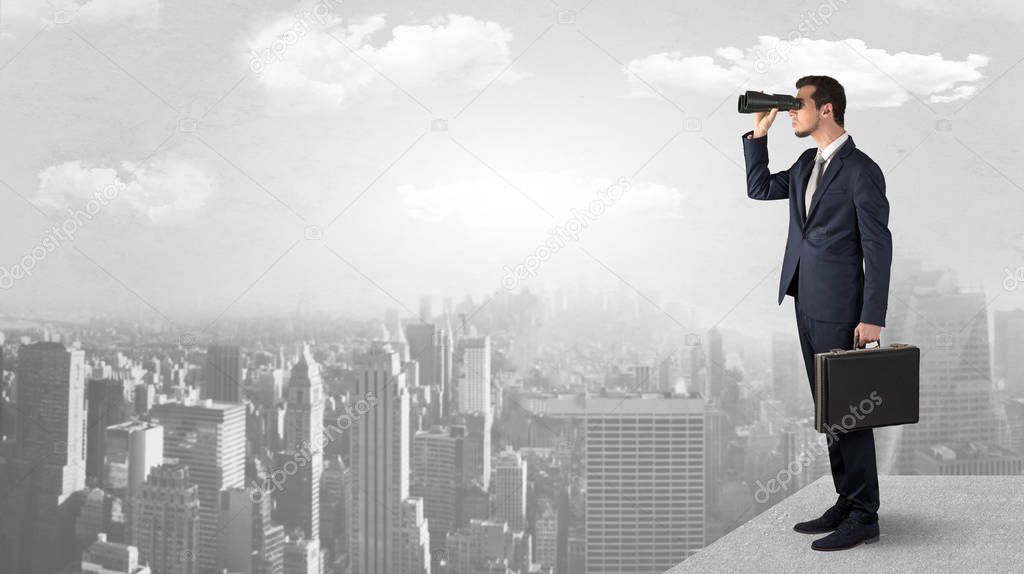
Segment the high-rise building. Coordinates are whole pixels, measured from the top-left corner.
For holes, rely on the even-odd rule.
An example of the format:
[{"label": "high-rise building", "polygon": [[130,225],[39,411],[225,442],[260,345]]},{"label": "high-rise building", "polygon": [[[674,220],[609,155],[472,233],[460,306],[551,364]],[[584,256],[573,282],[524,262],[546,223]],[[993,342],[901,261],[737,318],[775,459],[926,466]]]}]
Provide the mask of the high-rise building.
[{"label": "high-rise building", "polygon": [[209,345],[203,374],[205,382],[203,397],[223,402],[238,402],[242,400],[243,357],[240,347],[235,345]]},{"label": "high-rise building", "polygon": [[259,405],[265,409],[273,409],[283,400],[283,387],[284,373],[282,369],[271,369],[265,368],[256,372],[254,377],[255,381],[254,385],[255,389],[256,399]]},{"label": "high-rise building", "polygon": [[512,450],[510,446],[500,453],[494,466],[494,476],[492,486],[494,501],[494,521],[507,523],[513,531],[524,531],[526,524],[527,494],[527,462],[519,451]]},{"label": "high-rise building", "polygon": [[[112,497],[99,488],[91,488],[79,493],[83,500],[75,524],[77,548],[84,550],[90,544],[95,541],[100,533],[107,533],[117,528],[112,522]],[[118,535],[123,536],[123,523]],[[122,541],[119,537],[117,541]]]},{"label": "high-rise building", "polygon": [[264,495],[254,496],[252,491],[237,487],[221,490],[218,535],[218,554],[217,571],[240,572],[259,574],[283,574],[283,562],[284,528],[271,522],[272,498]]},{"label": "high-rise building", "polygon": [[[132,544],[138,548],[140,561],[149,565],[154,572],[164,574],[200,574],[201,529],[199,488],[186,465],[174,463],[167,463],[153,468],[132,504]],[[216,550],[216,538],[213,542]]]},{"label": "high-rise building", "polygon": [[164,427],[164,454],[189,467],[191,476],[197,486],[201,512],[199,552],[199,565],[203,570],[216,568],[218,515],[221,489],[244,486],[245,474],[245,438],[246,408],[241,404],[217,402],[207,399],[200,401],[189,400],[184,403],[166,403],[155,406],[151,412],[152,420]]},{"label": "high-rise building", "polygon": [[319,563],[319,542],[299,535],[286,537],[283,549],[283,574],[320,574]]},{"label": "high-rise building", "polygon": [[726,447],[725,413],[711,404],[705,404],[705,430],[704,434],[705,442],[705,493],[706,509],[718,509],[719,497],[724,468],[724,459],[723,455]]},{"label": "high-rise building", "polygon": [[424,500],[417,496],[412,496],[403,500],[401,506],[401,516],[398,528],[398,542],[400,549],[397,554],[399,560],[397,571],[406,574],[431,574],[432,568],[431,534],[428,529],[428,521],[424,514]]},{"label": "high-rise building", "polygon": [[443,427],[435,425],[429,429],[416,432],[413,438],[410,485],[410,496],[423,498],[423,513],[429,522],[430,544],[431,554],[439,557],[444,551],[446,534],[456,529],[461,510],[461,479],[463,475],[465,426]]},{"label": "high-rise building", "polygon": [[559,527],[558,512],[554,501],[550,499],[539,500],[538,516],[535,525],[534,538],[536,551],[535,560],[542,566],[548,567],[555,571],[557,564],[558,538]]},{"label": "high-rise building", "polygon": [[432,302],[432,295],[424,295],[420,297],[419,306],[419,320],[423,323],[428,323],[433,319]]},{"label": "high-rise building", "polygon": [[134,420],[108,426],[105,430],[105,449],[102,460],[101,486],[114,494],[130,499],[137,494],[151,469],[163,463],[164,431],[162,426],[145,421]]},{"label": "high-rise building", "polygon": [[994,359],[993,363],[996,380],[1002,380],[1004,385],[1003,390],[1009,397],[1024,398],[1024,354],[1018,351],[1024,347],[1024,310],[1016,309],[1010,311],[998,310],[994,312]]},{"label": "high-rise building", "polygon": [[586,572],[590,574],[609,573],[661,573],[704,547],[705,400],[697,394],[646,393],[636,395],[588,397],[585,411],[585,472],[587,489],[585,499]]},{"label": "high-rise building", "polygon": [[489,493],[481,486],[479,482],[468,483],[461,491],[460,494],[461,513],[458,520],[458,526],[463,527],[468,526],[471,520],[491,520],[491,502]]},{"label": "high-rise building", "polygon": [[350,440],[352,488],[351,571],[363,574],[382,574],[396,571],[401,560],[399,522],[402,516],[401,504],[409,495],[409,395],[399,355],[386,344],[375,344],[368,352],[357,357],[354,400],[371,402],[370,408],[353,422]]},{"label": "high-rise building", "polygon": [[1024,397],[1020,398],[1010,398],[1003,401],[1004,409],[1007,417],[1009,436],[1007,442],[1007,446],[1012,450],[1019,454],[1024,454]]},{"label": "high-rise building", "polygon": [[419,362],[420,385],[438,387],[441,383],[441,373],[443,367],[440,356],[440,332],[433,323],[413,323],[405,326],[406,338],[410,359]]},{"label": "high-rise building", "polygon": [[[280,522],[288,532],[300,527],[307,538],[319,540],[320,487],[323,465],[323,433],[324,403],[323,388],[319,365],[310,354],[308,348],[304,348],[291,372],[291,376],[287,391],[283,456],[278,456],[279,466],[288,474],[284,487],[277,489]],[[282,468],[290,460],[295,466],[294,473]]]},{"label": "high-rise building", "polygon": [[148,566],[139,566],[139,550],[134,546],[107,541],[106,533],[99,533],[96,538],[83,553],[80,566],[80,574],[150,574],[151,570]]},{"label": "high-rise building", "polygon": [[454,356],[455,351],[453,329],[449,315],[445,315],[445,324],[440,333],[441,383],[441,387],[444,391],[442,394],[443,416],[448,417],[455,405],[454,388],[454,375],[455,371]]},{"label": "high-rise building", "polygon": [[463,349],[463,367],[466,375],[460,379],[460,386],[458,392],[458,404],[460,413],[466,413],[491,415],[491,353],[490,340],[489,336],[465,338],[462,343]]},{"label": "high-rise building", "polygon": [[707,359],[708,377],[706,388],[701,393],[708,400],[717,402],[721,406],[726,406],[725,397],[729,395],[728,387],[731,382],[725,366],[726,361],[723,341],[720,331],[714,326],[708,333],[708,355]]},{"label": "high-rise building", "polygon": [[647,364],[637,364],[631,366],[636,391],[641,392],[652,392],[657,390],[654,386],[655,384],[654,369],[653,365]]},{"label": "high-rise building", "polygon": [[[953,287],[940,288],[935,278],[931,289],[924,275],[917,288],[894,299],[890,307],[893,318],[887,320],[888,341],[916,343],[921,347],[920,368],[920,416],[917,424],[883,428],[875,432],[879,474],[913,474],[918,450],[938,444],[964,444],[971,441],[996,442],[1002,421],[998,420],[990,366],[986,296],[982,293],[964,293]],[[897,288],[908,288],[897,283]]]},{"label": "high-rise building", "polygon": [[446,542],[446,567],[453,572],[506,572],[508,568],[519,571],[515,566],[516,542],[517,533],[502,521],[471,520],[469,526],[448,534]]},{"label": "high-rise building", "polygon": [[87,382],[88,419],[86,468],[87,478],[101,484],[102,480],[105,434],[105,429],[109,426],[128,420],[134,410],[133,397],[134,383],[129,380],[107,379],[94,379]]},{"label": "high-rise building", "polygon": [[21,574],[49,574],[81,559],[75,553],[75,516],[81,500],[72,496],[85,486],[86,434],[87,416],[84,352],[77,349],[67,349],[60,343],[42,342],[20,346],[15,397],[16,433],[13,456],[0,463],[0,551],[4,565]]},{"label": "high-rise building", "polygon": [[339,455],[325,457],[324,469],[321,482],[320,513],[320,537],[322,542],[321,546],[326,552],[328,562],[322,566],[325,570],[343,556],[347,554],[349,514],[350,510],[346,501],[351,492],[347,485],[347,469]]},{"label": "high-rise building", "polygon": [[431,420],[437,422],[448,416],[454,406],[452,385],[454,369],[454,347],[450,321],[447,321],[447,328],[438,328],[433,322],[406,325],[406,336],[410,359],[419,363],[418,376],[418,384],[432,389],[432,404]]},{"label": "high-rise building", "polygon": [[19,352],[19,363],[17,383],[18,427],[16,455],[20,460],[37,461],[45,465],[61,467],[62,480],[58,494],[63,499],[84,487],[85,471],[87,409],[84,376],[84,352],[80,350],[69,350],[59,343],[36,343],[22,346]]},{"label": "high-rise building", "polygon": [[483,414],[467,414],[461,413],[451,418],[454,425],[465,427],[466,431],[463,441],[464,451],[462,469],[462,484],[467,485],[476,482],[485,490],[489,489],[491,474],[491,438],[493,419],[491,413]]}]

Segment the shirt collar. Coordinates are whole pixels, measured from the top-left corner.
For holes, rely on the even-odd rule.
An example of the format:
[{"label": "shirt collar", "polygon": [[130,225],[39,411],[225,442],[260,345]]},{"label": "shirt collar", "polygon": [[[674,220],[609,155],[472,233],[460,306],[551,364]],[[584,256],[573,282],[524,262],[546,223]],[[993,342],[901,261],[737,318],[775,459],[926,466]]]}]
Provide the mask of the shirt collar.
[{"label": "shirt collar", "polygon": [[824,159],[828,161],[834,154],[849,138],[849,133],[845,131],[841,135],[832,142],[821,152]]}]

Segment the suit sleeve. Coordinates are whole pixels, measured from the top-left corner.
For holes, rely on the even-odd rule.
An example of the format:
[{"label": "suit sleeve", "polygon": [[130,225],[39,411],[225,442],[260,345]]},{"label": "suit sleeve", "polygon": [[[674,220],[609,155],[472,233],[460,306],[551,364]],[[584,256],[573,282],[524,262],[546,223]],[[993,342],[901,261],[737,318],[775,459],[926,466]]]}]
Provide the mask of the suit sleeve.
[{"label": "suit sleeve", "polygon": [[879,167],[873,162],[869,161],[867,167],[858,171],[855,183],[853,196],[863,255],[865,276],[863,304],[860,318],[860,322],[881,326],[885,325],[892,256],[892,237],[888,228],[889,204],[886,197],[884,177]]},{"label": "suit sleeve", "polygon": [[760,200],[772,200],[787,199],[789,195],[789,170],[784,170],[774,174],[770,173],[768,165],[767,135],[759,138],[748,139],[748,135],[753,134],[752,130],[741,136],[743,145],[746,168],[747,193],[750,198]]}]

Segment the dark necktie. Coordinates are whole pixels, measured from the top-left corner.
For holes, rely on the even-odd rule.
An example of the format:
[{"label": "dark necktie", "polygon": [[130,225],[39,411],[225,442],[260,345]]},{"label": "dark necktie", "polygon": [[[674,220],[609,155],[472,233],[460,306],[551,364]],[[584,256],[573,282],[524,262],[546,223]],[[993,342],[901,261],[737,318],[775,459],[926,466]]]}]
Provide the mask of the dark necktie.
[{"label": "dark necktie", "polygon": [[812,170],[805,195],[805,217],[809,212],[813,195],[816,191],[821,179],[824,169],[825,159],[819,150],[815,161],[815,165]]}]

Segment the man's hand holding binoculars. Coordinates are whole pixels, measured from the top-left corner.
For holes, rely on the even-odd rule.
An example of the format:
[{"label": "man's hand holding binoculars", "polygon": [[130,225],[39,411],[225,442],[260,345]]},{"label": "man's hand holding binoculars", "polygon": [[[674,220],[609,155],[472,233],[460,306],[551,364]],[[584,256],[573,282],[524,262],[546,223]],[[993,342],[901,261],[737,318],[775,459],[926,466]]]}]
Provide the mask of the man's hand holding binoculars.
[{"label": "man's hand holding binoculars", "polygon": [[754,128],[751,137],[754,138],[758,138],[766,136],[770,127],[774,121],[778,112],[778,108],[773,108],[769,111],[755,112],[754,117]]}]

